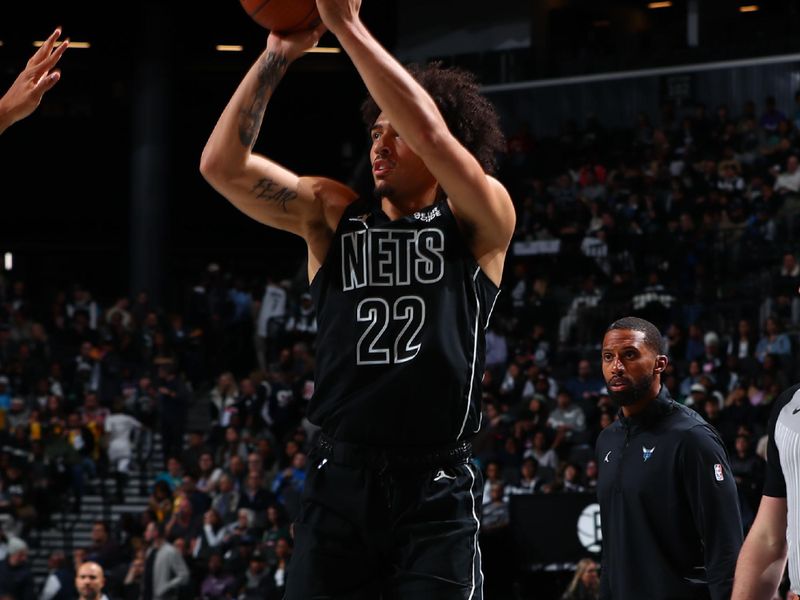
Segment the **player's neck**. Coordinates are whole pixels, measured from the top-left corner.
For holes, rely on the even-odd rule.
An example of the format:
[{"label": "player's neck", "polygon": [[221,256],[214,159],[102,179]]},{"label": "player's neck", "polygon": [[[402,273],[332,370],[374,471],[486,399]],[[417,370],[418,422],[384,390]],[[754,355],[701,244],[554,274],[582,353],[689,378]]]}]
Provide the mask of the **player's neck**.
[{"label": "player's neck", "polygon": [[437,188],[433,188],[421,194],[408,195],[403,197],[394,196],[390,198],[385,196],[381,200],[381,207],[384,213],[392,220],[411,215],[424,209],[434,204],[437,197]]}]

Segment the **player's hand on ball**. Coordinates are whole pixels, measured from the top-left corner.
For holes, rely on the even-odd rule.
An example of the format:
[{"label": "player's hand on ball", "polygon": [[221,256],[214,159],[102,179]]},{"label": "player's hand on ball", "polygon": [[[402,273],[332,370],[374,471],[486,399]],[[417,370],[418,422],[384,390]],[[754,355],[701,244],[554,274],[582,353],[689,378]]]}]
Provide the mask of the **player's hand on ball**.
[{"label": "player's hand on ball", "polygon": [[280,34],[276,32],[271,32],[269,36],[267,46],[268,50],[285,57],[290,62],[292,62],[301,56],[308,50],[316,46],[326,29],[326,25],[322,24],[313,29],[290,34]]},{"label": "player's hand on ball", "polygon": [[361,4],[361,0],[317,0],[317,7],[323,22],[335,35],[344,26],[358,20],[358,15]]}]

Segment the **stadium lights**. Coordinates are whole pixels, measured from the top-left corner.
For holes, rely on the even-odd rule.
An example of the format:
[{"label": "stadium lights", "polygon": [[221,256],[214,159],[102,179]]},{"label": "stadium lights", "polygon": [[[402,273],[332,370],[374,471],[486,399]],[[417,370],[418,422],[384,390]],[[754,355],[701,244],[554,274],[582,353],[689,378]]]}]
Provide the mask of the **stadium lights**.
[{"label": "stadium lights", "polygon": [[219,44],[214,48],[218,51],[223,52],[239,52],[243,51],[243,46],[241,45],[223,44]]},{"label": "stadium lights", "polygon": [[743,13],[756,12],[760,9],[758,5],[744,5],[739,7],[739,11]]},{"label": "stadium lights", "polygon": [[336,54],[341,53],[341,49],[337,47],[314,47],[305,51],[309,53]]},{"label": "stadium lights", "polygon": [[[91,44],[88,42],[72,41],[70,40],[69,44],[69,48],[74,48],[87,49],[91,47]],[[42,46],[46,42],[42,41],[34,41],[33,44],[37,48]],[[59,46],[64,42],[60,41],[55,41],[54,48]]]},{"label": "stadium lights", "polygon": [[673,3],[670,1],[658,1],[654,2],[648,2],[648,9],[654,9],[667,8],[672,7]]}]

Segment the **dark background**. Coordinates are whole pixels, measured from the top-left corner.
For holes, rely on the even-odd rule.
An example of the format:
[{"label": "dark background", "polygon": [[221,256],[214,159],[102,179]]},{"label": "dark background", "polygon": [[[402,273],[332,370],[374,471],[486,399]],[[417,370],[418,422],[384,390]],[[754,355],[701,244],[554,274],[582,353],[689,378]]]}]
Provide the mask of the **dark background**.
[{"label": "dark background", "polygon": [[[204,182],[198,171],[200,152],[217,118],[247,68],[264,48],[267,33],[246,15],[237,0],[202,2],[159,0],[129,3],[66,0],[38,2],[4,2],[0,11],[0,90],[8,87],[33,51],[32,40],[44,39],[57,24],[71,40],[92,42],[91,49],[70,49],[59,64],[64,76],[33,116],[11,127],[0,138],[0,253],[13,251],[16,265],[10,277],[26,279],[34,297],[80,279],[102,298],[136,292],[142,275],[135,275],[137,257],[148,247],[157,258],[155,285],[165,301],[213,260],[224,269],[255,277],[278,268],[286,277],[302,269],[303,244],[285,234],[268,229],[242,216]],[[653,11],[641,0],[436,0],[363,0],[362,17],[383,44],[407,58],[436,59],[472,68],[486,84],[798,51],[799,2],[761,1],[758,13],[740,14],[738,2],[715,0],[699,2],[700,45],[687,46],[686,23],[690,0],[676,0],[670,9]],[[308,55],[292,67],[272,100],[256,149],[300,173],[336,177],[362,190],[368,186],[358,162],[365,153],[366,137],[357,108],[366,93],[346,55]],[[136,190],[144,172],[136,161],[155,149],[160,167],[153,194]],[[165,83],[155,93],[142,86],[143,73],[158,68]],[[164,126],[150,123],[141,106],[149,101],[160,108]],[[219,53],[213,48],[220,43],[243,44],[243,53]],[[151,241],[143,241],[141,225],[154,214]],[[522,43],[510,44],[502,36],[509,31],[528,35]],[[337,45],[329,34],[322,45]],[[155,198],[148,207],[142,198]]]}]

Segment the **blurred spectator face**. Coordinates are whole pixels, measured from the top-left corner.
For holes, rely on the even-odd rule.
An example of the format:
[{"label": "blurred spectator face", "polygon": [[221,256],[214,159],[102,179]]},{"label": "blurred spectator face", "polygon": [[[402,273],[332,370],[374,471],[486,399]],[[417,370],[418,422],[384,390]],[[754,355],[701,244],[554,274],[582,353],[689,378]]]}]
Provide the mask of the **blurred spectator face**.
[{"label": "blurred spectator face", "polygon": [[271,524],[278,524],[280,518],[278,510],[275,506],[269,506],[266,511],[267,521]]},{"label": "blurred spectator face", "polygon": [[215,510],[209,510],[204,513],[204,523],[213,526],[211,527],[216,527],[220,522],[220,518],[218,514]]},{"label": "blurred spectator face", "polygon": [[306,465],[306,455],[301,452],[297,452],[292,459],[292,466],[296,469],[301,470],[305,469]]},{"label": "blurred spectator face", "polygon": [[797,170],[798,166],[798,158],[795,156],[790,156],[787,160],[787,170],[791,175]]},{"label": "blurred spectator face", "polygon": [[76,413],[70,413],[67,420],[68,426],[71,429],[78,429],[81,427],[81,423],[80,416]]},{"label": "blurred spectator face", "polygon": [[536,475],[536,467],[533,460],[528,460],[524,461],[521,467],[521,475],[524,480],[529,480],[533,479]]},{"label": "blurred spectator face", "polygon": [[275,553],[278,559],[283,559],[287,558],[290,554],[291,550],[288,541],[284,538],[280,538],[277,542],[275,548]]},{"label": "blurred spectator face", "polygon": [[234,427],[227,427],[225,434],[226,442],[230,444],[236,444],[239,440],[239,435],[237,431]]},{"label": "blurred spectator face", "polygon": [[85,396],[84,403],[84,408],[88,411],[95,411],[98,407],[98,400],[97,395],[93,392],[87,392]]},{"label": "blurred spectator face", "polygon": [[104,544],[108,541],[108,532],[104,524],[98,522],[93,525],[91,533],[91,537],[93,544],[100,546]]},{"label": "blurred spectator face", "polygon": [[205,473],[211,471],[213,468],[213,456],[209,453],[203,453],[200,457],[198,463],[201,471]]},{"label": "blurred spectator face", "polygon": [[705,414],[708,419],[716,420],[719,414],[719,407],[717,401],[713,399],[707,399],[704,405]]},{"label": "blurred spectator face", "polygon": [[590,460],[586,465],[585,472],[587,479],[592,480],[596,479],[598,475],[598,463],[594,460]]},{"label": "blurred spectator face", "polygon": [[55,551],[48,557],[48,570],[52,571],[61,568],[64,564],[66,558],[63,552],[59,551]]},{"label": "blurred spectator face", "polygon": [[740,456],[744,456],[749,453],[750,446],[750,442],[748,436],[741,435],[736,438],[735,444],[735,448],[737,452]]},{"label": "blurred spectator face", "polygon": [[602,430],[613,424],[613,418],[610,413],[606,412],[601,413],[599,423]]},{"label": "blurred spectator face", "polygon": [[247,475],[247,486],[250,490],[255,491],[259,489],[261,482],[261,478],[260,473],[252,471]]},{"label": "blurred spectator face", "polygon": [[292,458],[299,451],[299,447],[297,443],[293,440],[288,440],[285,445],[285,453],[288,458]]},{"label": "blurred spectator face", "polygon": [[236,455],[230,458],[230,469],[233,474],[237,476],[244,474],[245,470],[245,464],[243,460],[240,456]]},{"label": "blurred spectator face", "polygon": [[488,480],[495,480],[499,479],[499,467],[497,463],[489,463],[486,468],[486,476]]},{"label": "blurred spectator face", "polygon": [[749,337],[750,333],[750,325],[749,321],[743,319],[739,321],[737,329],[740,337],[745,338]]},{"label": "blurred spectator face", "polygon": [[167,462],[167,470],[172,477],[179,477],[181,473],[182,468],[181,467],[181,463],[175,458],[170,458]]},{"label": "blurred spectator face", "polygon": [[238,526],[242,529],[248,529],[250,521],[248,509],[240,509],[237,514],[237,520]]},{"label": "blurred spectator face", "polygon": [[266,567],[266,563],[261,555],[257,555],[252,558],[250,562],[250,568],[251,572],[255,574],[259,574],[263,572]]},{"label": "blurred spectator face", "polygon": [[568,482],[572,482],[576,481],[577,477],[577,470],[574,465],[568,464],[564,471],[564,480]]},{"label": "blurred spectator face", "polygon": [[220,375],[218,379],[218,387],[222,392],[226,392],[233,387],[234,379],[231,373],[227,372]]},{"label": "blurred spectator face", "polygon": [[145,530],[144,537],[146,542],[151,543],[158,539],[158,528],[154,522],[150,522],[147,526]]},{"label": "blurred spectator face", "polygon": [[220,554],[215,553],[210,556],[208,564],[208,569],[210,573],[215,574],[219,573],[221,571],[223,563],[222,558]]},{"label": "blurred spectator face", "polygon": [[224,474],[220,479],[219,485],[221,493],[227,493],[233,490],[233,483],[231,478]]},{"label": "blurred spectator face", "polygon": [[547,441],[544,432],[538,431],[534,434],[533,441],[533,447],[537,450],[545,450]]},{"label": "blurred spectator face", "polygon": [[260,455],[255,453],[248,454],[248,471],[251,472],[260,473],[263,469],[263,462]]},{"label": "blurred spectator face", "polygon": [[23,549],[16,552],[7,556],[8,564],[11,566],[18,566],[26,562],[28,557],[28,553],[27,549]]},{"label": "blurred spectator face", "polygon": [[689,375],[693,377],[699,376],[701,374],[702,370],[700,363],[697,361],[692,361],[689,366]]},{"label": "blurred spectator face", "polygon": [[81,565],[77,571],[75,584],[81,599],[92,600],[100,598],[105,581],[103,570],[97,563],[91,562],[86,562]]},{"label": "blurred spectator face", "polygon": [[597,563],[591,562],[593,563],[586,568],[581,576],[581,581],[586,588],[590,590],[595,590],[599,588],[599,584],[600,582],[598,572],[598,567]]},{"label": "blurred spectator face", "polygon": [[490,497],[492,502],[503,502],[503,485],[498,483],[499,484],[493,484],[490,489]]},{"label": "blurred spectator face", "polygon": [[765,324],[765,328],[768,335],[776,335],[779,331],[779,326],[777,320],[773,318],[768,318]]},{"label": "blurred spectator face", "polygon": [[569,394],[563,392],[558,394],[557,401],[558,407],[563,410],[569,409],[571,402],[571,398]]},{"label": "blurred spectator face", "polygon": [[187,550],[186,540],[181,537],[174,540],[173,545],[175,548],[181,555],[185,555]]},{"label": "blurred spectator face", "polygon": [[240,385],[240,391],[242,395],[247,396],[251,396],[255,395],[255,387],[251,379],[246,378],[241,380]]},{"label": "blurred spectator face", "polygon": [[578,367],[578,376],[583,379],[587,379],[591,374],[591,366],[588,360],[580,360]]},{"label": "blurred spectator face", "polygon": [[85,557],[86,553],[85,549],[79,548],[73,551],[73,562],[76,569],[85,562]]}]

